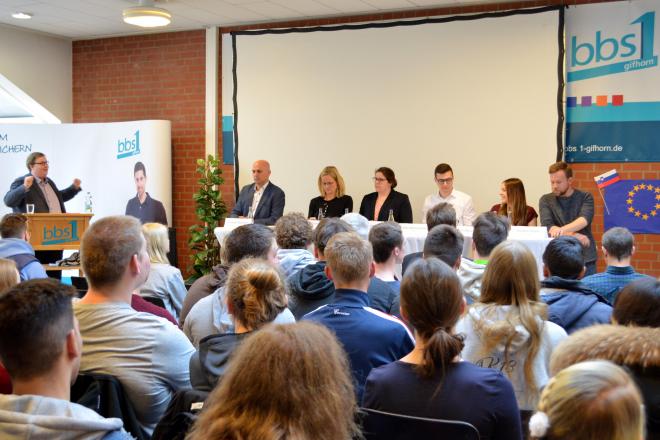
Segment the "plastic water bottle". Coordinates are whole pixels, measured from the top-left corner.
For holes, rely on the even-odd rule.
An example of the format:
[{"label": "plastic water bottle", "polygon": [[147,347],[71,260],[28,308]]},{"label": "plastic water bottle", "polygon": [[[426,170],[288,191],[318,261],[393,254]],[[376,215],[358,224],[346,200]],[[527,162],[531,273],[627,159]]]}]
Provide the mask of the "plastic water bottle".
[{"label": "plastic water bottle", "polygon": [[93,211],[93,207],[92,196],[90,192],[87,192],[85,196],[84,205],[84,212],[87,213],[92,213]]}]

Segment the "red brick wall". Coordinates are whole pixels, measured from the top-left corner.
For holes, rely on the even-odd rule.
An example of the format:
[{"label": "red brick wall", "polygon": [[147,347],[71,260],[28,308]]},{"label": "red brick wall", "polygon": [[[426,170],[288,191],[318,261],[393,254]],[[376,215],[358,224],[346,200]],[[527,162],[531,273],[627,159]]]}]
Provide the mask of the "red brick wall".
[{"label": "red brick wall", "polygon": [[[78,123],[87,122],[108,122],[153,119],[171,120],[172,126],[173,225],[177,231],[178,265],[185,271],[189,264],[188,229],[196,220],[192,195],[197,188],[196,159],[205,157],[205,30],[79,41],[73,42],[73,121]],[[228,173],[225,177],[231,189],[232,175]],[[224,194],[231,200],[231,191]]]},{"label": "red brick wall", "polygon": [[[604,204],[593,178],[598,175],[615,168],[623,180],[628,179],[660,179],[660,166],[656,163],[601,163],[597,164],[573,164],[575,183],[575,187],[592,193],[595,203],[595,215],[592,228],[599,253],[598,270],[604,270],[605,262],[600,251],[602,241]],[[636,246],[636,253],[633,258],[633,265],[640,272],[656,277],[660,277],[660,235],[646,234],[639,234],[635,236]]]}]

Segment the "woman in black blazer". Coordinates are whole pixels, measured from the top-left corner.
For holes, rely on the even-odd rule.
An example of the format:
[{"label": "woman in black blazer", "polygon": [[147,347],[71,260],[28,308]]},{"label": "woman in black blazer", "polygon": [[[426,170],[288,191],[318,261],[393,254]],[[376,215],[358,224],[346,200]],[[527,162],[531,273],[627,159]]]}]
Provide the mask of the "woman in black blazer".
[{"label": "woman in black blazer", "polygon": [[371,193],[364,196],[361,203],[359,213],[370,220],[387,221],[391,209],[395,221],[399,223],[412,223],[413,220],[411,204],[407,195],[393,190],[398,185],[393,170],[387,167],[380,167],[375,172],[373,179],[376,192]]}]

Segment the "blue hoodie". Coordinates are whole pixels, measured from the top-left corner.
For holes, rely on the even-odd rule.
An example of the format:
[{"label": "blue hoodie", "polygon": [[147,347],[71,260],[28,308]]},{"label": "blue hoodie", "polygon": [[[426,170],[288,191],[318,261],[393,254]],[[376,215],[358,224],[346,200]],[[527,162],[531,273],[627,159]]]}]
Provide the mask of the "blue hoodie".
[{"label": "blue hoodie", "polygon": [[597,324],[610,324],[612,308],[603,297],[585,286],[578,280],[563,279],[554,275],[541,282],[541,298],[548,306],[548,320],[557,324],[564,328],[566,332],[570,334],[582,328]]},{"label": "blue hoodie", "polygon": [[[30,244],[24,240],[17,238],[6,238],[4,239],[0,239],[0,258],[8,258],[13,259],[12,257],[19,255],[29,255],[34,256],[34,250]],[[31,280],[29,279],[47,278],[47,275],[41,264],[38,260],[34,260],[22,267],[19,271],[21,281]]]}]

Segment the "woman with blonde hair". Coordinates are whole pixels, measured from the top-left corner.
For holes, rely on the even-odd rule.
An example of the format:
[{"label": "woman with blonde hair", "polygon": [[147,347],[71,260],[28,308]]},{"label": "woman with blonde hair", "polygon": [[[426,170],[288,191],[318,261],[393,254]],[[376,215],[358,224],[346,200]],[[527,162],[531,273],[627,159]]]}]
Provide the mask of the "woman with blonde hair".
[{"label": "woman with blonde hair", "polygon": [[411,416],[468,422],[477,429],[481,439],[503,439],[509,440],[521,438],[521,425],[514,392],[511,384],[501,372],[480,367],[460,359],[460,354],[464,345],[462,336],[455,333],[454,328],[465,307],[461,284],[454,270],[439,259],[429,258],[414,263],[406,273],[401,286],[401,315],[415,331],[415,349],[400,360],[371,370],[366,382],[362,406],[367,408]]},{"label": "woman with blonde hair", "polygon": [[484,274],[479,302],[475,303],[457,325],[457,331],[466,334],[465,346],[461,354],[465,359],[480,366],[497,369],[506,374],[513,384],[519,408],[523,410],[532,410],[536,405],[541,390],[549,378],[549,364],[552,351],[567,335],[561,327],[546,320],[546,305],[539,300],[539,280],[536,262],[532,253],[525,245],[518,242],[507,241],[500,244],[493,250]]},{"label": "woman with blonde hair", "polygon": [[642,440],[644,436],[644,417],[641,397],[639,391],[632,380],[622,368],[608,361],[596,360],[575,364],[561,371],[549,381],[541,396],[537,411],[532,417],[529,424],[531,438],[537,440],[567,440],[571,439],[590,440]]},{"label": "woman with blonde hair", "polygon": [[266,324],[272,322],[287,307],[287,285],[282,273],[265,259],[247,258],[233,265],[229,272],[226,287],[227,308],[233,319],[234,332],[207,336],[200,341],[198,350],[192,357],[190,363],[191,386],[201,391],[211,391],[225,372],[230,356],[246,338]]},{"label": "woman with blonde hair", "polygon": [[537,226],[537,221],[538,215],[534,208],[526,204],[526,199],[524,186],[522,181],[517,178],[510,178],[503,181],[500,186],[500,193],[501,203],[491,207],[490,211],[509,218],[513,226]]},{"label": "woman with blonde hair", "polygon": [[20,282],[20,276],[15,263],[13,260],[2,258],[0,258],[0,293],[1,293],[7,290]]},{"label": "woman with blonde hair", "polygon": [[356,411],[355,396],[347,358],[343,350],[331,332],[320,325],[309,322],[302,322],[297,324],[269,325],[248,338],[236,352],[223,379],[207,399],[203,410],[188,437],[192,440],[213,439],[305,440],[309,439],[348,440],[359,434],[354,418]]},{"label": "woman with blonde hair", "polygon": [[330,217],[340,217],[346,213],[352,212],[353,206],[353,201],[351,196],[345,194],[345,186],[343,178],[335,166],[325,166],[319,175],[317,185],[321,195],[310,200],[309,206],[308,217],[319,220]]},{"label": "woman with blonde hair", "polygon": [[162,300],[166,310],[174,316],[178,321],[184,299],[187,292],[180,270],[170,265],[167,255],[170,247],[168,231],[167,227],[159,223],[147,223],[142,226],[142,230],[146,241],[147,251],[150,257],[151,267],[148,278],[144,284],[140,289],[140,296],[147,298],[158,298]]}]

